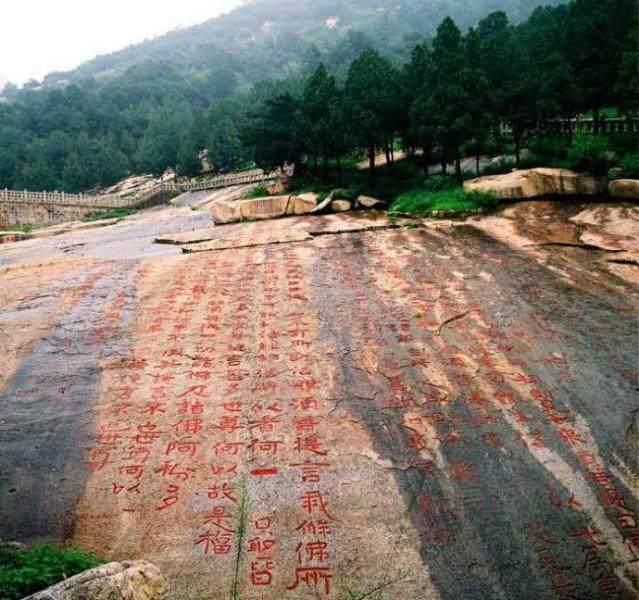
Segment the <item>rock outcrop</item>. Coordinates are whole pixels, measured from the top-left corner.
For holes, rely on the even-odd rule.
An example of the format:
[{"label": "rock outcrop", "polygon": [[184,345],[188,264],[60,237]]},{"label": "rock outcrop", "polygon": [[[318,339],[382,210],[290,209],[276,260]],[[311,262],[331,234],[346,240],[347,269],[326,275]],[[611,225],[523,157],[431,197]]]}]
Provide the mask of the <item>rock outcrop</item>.
[{"label": "rock outcrop", "polygon": [[237,201],[222,201],[211,203],[211,210],[215,224],[225,224],[237,222],[244,220],[257,220],[277,218],[289,215],[301,215],[310,214],[317,207],[317,194],[310,194],[294,195],[270,196],[262,198],[248,199]]},{"label": "rock outcrop", "polygon": [[356,199],[357,206],[368,209],[375,208],[379,208],[385,205],[384,201],[368,196],[361,195]]},{"label": "rock outcrop", "polygon": [[350,211],[352,207],[352,203],[350,201],[342,199],[336,199],[331,202],[331,210],[338,213]]},{"label": "rock outcrop", "polygon": [[132,561],[134,562],[111,563],[86,571],[57,584],[45,590],[30,596],[24,600],[164,600],[167,588],[167,581],[158,568],[154,565],[145,561]]},{"label": "rock outcrop", "polygon": [[639,199],[639,180],[635,179],[620,179],[609,182],[609,192],[611,196],[621,198],[626,198],[635,200]]},{"label": "rock outcrop", "polygon": [[589,175],[577,173],[566,169],[542,168],[536,168],[527,170],[518,170],[502,175],[481,177],[465,182],[464,189],[468,192],[477,192],[490,193],[501,199],[524,199],[562,195],[595,195],[604,193],[605,187],[602,180]]}]

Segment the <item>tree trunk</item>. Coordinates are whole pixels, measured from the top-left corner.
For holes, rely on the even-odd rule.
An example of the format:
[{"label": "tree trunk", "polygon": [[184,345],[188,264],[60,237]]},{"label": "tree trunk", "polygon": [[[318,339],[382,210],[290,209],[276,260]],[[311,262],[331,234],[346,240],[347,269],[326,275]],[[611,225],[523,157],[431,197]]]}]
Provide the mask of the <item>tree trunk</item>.
[{"label": "tree trunk", "polygon": [[369,145],[368,151],[369,155],[369,164],[370,178],[373,179],[375,175],[375,147],[374,143],[370,144]]},{"label": "tree trunk", "polygon": [[573,139],[573,132],[572,115],[566,115],[565,120],[565,133],[568,143],[571,143]]},{"label": "tree trunk", "polygon": [[428,154],[425,144],[422,149],[422,153],[421,162],[423,170],[424,176],[427,177],[429,176],[429,152]]},{"label": "tree trunk", "polygon": [[442,169],[441,174],[443,175],[447,175],[447,163],[446,159],[443,159],[441,163],[441,167]]},{"label": "tree trunk", "polygon": [[480,174],[480,150],[478,147],[476,154],[476,175],[479,176]]},{"label": "tree trunk", "polygon": [[342,172],[341,157],[339,153],[337,153],[336,158],[337,181],[341,186],[342,178]]},{"label": "tree trunk", "polygon": [[386,164],[390,166],[391,164],[391,158],[390,147],[388,143],[386,143],[385,148]]},{"label": "tree trunk", "polygon": [[456,178],[457,178],[459,182],[463,181],[461,165],[461,159],[458,153],[455,158],[455,168]]},{"label": "tree trunk", "polygon": [[328,153],[328,149],[326,145],[324,145],[323,150],[323,176],[326,181],[328,178],[329,173],[329,169],[328,160],[329,162]]},{"label": "tree trunk", "polygon": [[593,133],[594,135],[598,135],[600,131],[600,109],[599,107],[595,107],[593,111]]}]

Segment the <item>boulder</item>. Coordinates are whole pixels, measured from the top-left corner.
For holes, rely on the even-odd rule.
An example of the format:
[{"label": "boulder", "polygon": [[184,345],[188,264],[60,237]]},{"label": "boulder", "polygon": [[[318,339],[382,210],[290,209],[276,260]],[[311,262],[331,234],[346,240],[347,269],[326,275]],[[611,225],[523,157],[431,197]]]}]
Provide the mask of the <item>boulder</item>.
[{"label": "boulder", "polygon": [[240,206],[240,202],[232,202],[216,201],[211,204],[210,209],[214,224],[225,224],[237,222],[241,220]]},{"label": "boulder", "polygon": [[639,199],[639,180],[635,179],[620,179],[609,182],[609,191],[610,195],[615,197],[632,199],[636,200]]},{"label": "boulder", "polygon": [[371,208],[375,208],[380,207],[386,204],[382,201],[372,197],[360,195],[356,201],[358,206],[370,209]]},{"label": "boulder", "polygon": [[260,198],[248,199],[240,201],[240,215],[243,220],[263,220],[281,217],[289,213],[290,208],[292,204],[292,197],[287,195],[281,196],[272,196]]},{"label": "boulder", "polygon": [[489,193],[501,199],[522,199],[561,195],[596,195],[604,193],[605,186],[602,180],[589,175],[577,173],[566,169],[544,168],[536,168],[527,170],[516,170],[508,174],[481,177],[464,182],[464,191]]},{"label": "boulder", "polygon": [[281,195],[285,193],[286,187],[281,181],[277,181],[271,185],[267,186],[266,189],[269,195]]},{"label": "boulder", "polygon": [[311,202],[317,205],[317,202],[319,198],[319,194],[314,192],[308,192],[301,194],[297,195],[297,199],[298,198],[306,202]]},{"label": "boulder", "polygon": [[307,193],[292,197],[292,212],[290,209],[288,214],[302,215],[311,213],[317,207],[318,194],[314,193]]},{"label": "boulder", "polygon": [[331,202],[331,210],[338,213],[350,211],[352,207],[352,203],[350,201],[341,199],[336,199]]},{"label": "boulder", "polygon": [[59,583],[45,590],[30,596],[23,600],[49,600],[54,598],[58,600],[162,600],[166,597],[167,581],[158,568],[154,565],[145,561],[132,561],[134,562],[111,563],[86,571]]}]

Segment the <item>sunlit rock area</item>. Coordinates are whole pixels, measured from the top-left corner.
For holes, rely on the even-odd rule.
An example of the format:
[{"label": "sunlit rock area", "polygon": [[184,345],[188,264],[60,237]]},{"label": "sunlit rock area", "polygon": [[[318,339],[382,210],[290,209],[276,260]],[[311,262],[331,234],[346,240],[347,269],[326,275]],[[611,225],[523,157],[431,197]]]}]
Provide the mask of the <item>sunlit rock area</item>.
[{"label": "sunlit rock area", "polygon": [[129,590],[145,577],[148,598],[474,598],[599,598],[605,592],[625,599],[636,598],[637,322],[639,211],[634,203],[597,197],[535,200],[505,205],[492,214],[454,220],[398,219],[373,211],[298,216],[225,225],[212,223],[214,202],[242,202],[243,187],[198,195],[90,229],[72,229],[0,246],[0,434],[2,438],[0,519],[6,537],[26,542],[65,541],[113,561],[148,560],[153,566],[109,565],[55,592],[76,588]]}]

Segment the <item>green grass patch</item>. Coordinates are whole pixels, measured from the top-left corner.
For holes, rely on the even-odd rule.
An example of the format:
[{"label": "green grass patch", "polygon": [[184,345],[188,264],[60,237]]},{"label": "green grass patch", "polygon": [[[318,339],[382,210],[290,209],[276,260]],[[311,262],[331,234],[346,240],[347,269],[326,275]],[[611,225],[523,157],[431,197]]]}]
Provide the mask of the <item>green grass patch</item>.
[{"label": "green grass patch", "polygon": [[498,200],[492,195],[481,193],[467,193],[460,187],[439,190],[433,190],[422,188],[410,190],[400,195],[393,203],[389,209],[389,213],[401,213],[422,216],[429,216],[435,213],[444,213],[452,215],[458,215],[472,213],[480,213],[492,210],[498,205]]},{"label": "green grass patch", "polygon": [[253,199],[266,197],[270,196],[269,192],[266,186],[262,185],[258,185],[246,191],[243,195],[243,199]]},{"label": "green grass patch", "polygon": [[88,569],[93,568],[105,562],[91,554],[77,549],[62,549],[45,545],[37,546],[31,549],[25,549],[9,544],[0,545],[0,597],[4,600],[18,600],[28,595],[44,589],[54,584]]},{"label": "green grass patch", "polygon": [[118,218],[122,218],[133,215],[138,212],[138,209],[130,208],[115,208],[96,212],[86,216],[81,221],[87,222],[91,222],[100,220]]},{"label": "green grass patch", "polygon": [[11,232],[18,232],[27,234],[33,231],[37,226],[26,224],[28,225],[17,225],[4,227],[0,227],[0,231]]}]

